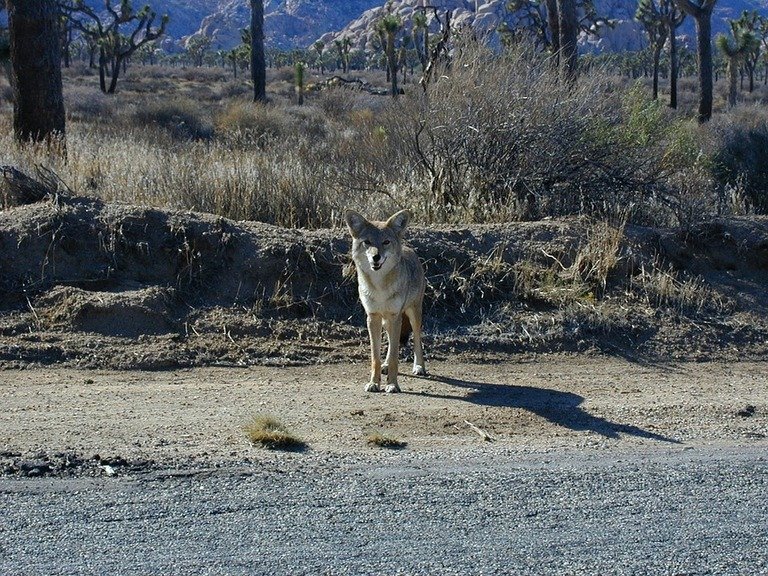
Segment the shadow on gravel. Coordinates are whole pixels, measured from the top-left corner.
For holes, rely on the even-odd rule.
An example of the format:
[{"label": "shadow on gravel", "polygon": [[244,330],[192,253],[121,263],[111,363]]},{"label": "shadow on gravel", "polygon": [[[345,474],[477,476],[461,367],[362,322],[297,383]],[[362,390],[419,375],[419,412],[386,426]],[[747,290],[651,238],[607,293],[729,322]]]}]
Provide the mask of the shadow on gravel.
[{"label": "shadow on gravel", "polygon": [[634,426],[617,423],[590,414],[580,407],[585,398],[576,394],[549,389],[524,386],[483,383],[440,376],[427,376],[426,379],[469,390],[469,394],[464,397],[425,393],[419,394],[432,397],[460,400],[483,406],[517,408],[527,410],[557,425],[576,431],[591,431],[613,439],[620,438],[620,433],[657,441],[679,444],[678,440]]}]

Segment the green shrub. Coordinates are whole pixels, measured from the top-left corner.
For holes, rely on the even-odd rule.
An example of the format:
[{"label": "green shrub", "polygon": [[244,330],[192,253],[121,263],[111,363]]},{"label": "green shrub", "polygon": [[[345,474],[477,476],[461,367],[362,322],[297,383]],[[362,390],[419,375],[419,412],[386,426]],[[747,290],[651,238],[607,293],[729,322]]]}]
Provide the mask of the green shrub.
[{"label": "green shrub", "polygon": [[658,138],[663,123],[657,107],[642,104],[631,93],[628,103],[622,103],[622,93],[610,94],[603,75],[596,73],[581,77],[575,87],[561,82],[550,58],[518,48],[499,54],[473,42],[458,51],[450,68],[438,74],[438,80],[429,87],[427,98],[405,99],[377,116],[388,142],[375,144],[386,163],[400,169],[413,167],[403,195],[427,221],[505,221],[584,213],[609,216],[652,198],[659,187],[657,169],[662,156],[660,147],[648,144]]}]

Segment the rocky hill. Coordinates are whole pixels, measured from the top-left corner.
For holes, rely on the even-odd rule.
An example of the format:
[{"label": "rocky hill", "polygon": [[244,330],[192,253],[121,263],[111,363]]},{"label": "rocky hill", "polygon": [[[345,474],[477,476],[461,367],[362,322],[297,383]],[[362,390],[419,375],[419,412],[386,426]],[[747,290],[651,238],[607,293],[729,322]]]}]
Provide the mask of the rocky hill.
[{"label": "rocky hill", "polygon": [[[346,36],[353,40],[355,46],[362,49],[370,42],[372,24],[383,12],[386,2],[381,0],[265,0],[265,33],[267,46],[283,49],[309,46],[319,38],[327,42]],[[249,26],[251,9],[249,0],[146,0],[157,13],[170,15],[168,34],[174,42],[166,43],[179,45],[186,37],[195,34],[204,34],[212,38],[212,49],[229,49],[240,42],[240,30]],[[637,23],[632,20],[638,0],[595,0],[598,15],[612,21],[612,27],[603,27],[597,35],[582,35],[581,42],[583,51],[633,50],[643,47],[645,40]],[[436,0],[430,4],[453,12],[454,25],[468,26],[495,42],[497,26],[506,21],[513,27],[520,16],[507,11],[507,0]],[[726,30],[726,19],[736,17],[744,10],[757,10],[768,15],[768,0],[719,0],[713,20],[714,33]],[[406,30],[411,28],[410,17],[415,7],[422,4],[422,0],[392,0],[392,9],[403,17]],[[682,29],[682,36],[694,35],[693,22],[688,22]],[[95,8],[103,7],[103,0],[88,0]],[[144,3],[133,1],[137,5]]]},{"label": "rocky hill", "polygon": [[[379,4],[378,0],[352,0],[345,2],[330,0],[285,0],[269,1],[265,1],[265,42],[267,46],[283,49],[310,46],[318,37],[331,30],[337,30],[346,26],[350,19]],[[204,2],[213,6],[198,20],[195,28],[187,29],[183,35],[204,34],[213,40],[212,49],[228,49],[240,43],[240,30],[249,26],[251,10],[249,0],[219,0],[215,2]]]},{"label": "rocky hill", "polygon": [[[594,0],[597,15],[610,22],[610,26],[604,25],[593,29],[592,33],[582,33],[580,37],[581,50],[585,52],[636,50],[642,49],[647,43],[642,27],[634,19],[638,0]],[[451,10],[454,27],[470,27],[479,36],[488,38],[492,42],[498,41],[497,31],[500,25],[506,24],[511,28],[518,27],[523,14],[508,11],[508,0],[443,0],[430,3],[439,6],[444,10]],[[369,46],[375,35],[373,29],[375,21],[385,13],[384,4],[363,13],[341,29],[324,34],[321,39],[327,43],[345,36],[353,40],[354,44],[359,50]],[[714,33],[726,31],[728,19],[737,17],[744,10],[757,10],[768,15],[767,0],[720,0],[712,20]],[[390,3],[393,12],[402,18],[405,29],[410,29],[412,14],[422,4],[422,0],[394,0]],[[689,18],[678,33],[686,37],[694,37],[693,21]],[[438,24],[430,17],[432,31],[437,30]]]}]

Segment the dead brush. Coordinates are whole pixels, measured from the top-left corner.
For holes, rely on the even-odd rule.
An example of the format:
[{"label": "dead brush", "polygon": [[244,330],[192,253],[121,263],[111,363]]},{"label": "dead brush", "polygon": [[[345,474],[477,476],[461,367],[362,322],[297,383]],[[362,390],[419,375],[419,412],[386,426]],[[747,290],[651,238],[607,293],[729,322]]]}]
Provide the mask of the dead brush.
[{"label": "dead brush", "polygon": [[619,267],[624,257],[622,253],[622,241],[624,237],[624,225],[615,226],[603,221],[595,221],[590,224],[586,233],[586,240],[578,248],[571,264],[564,265],[565,255],[558,256],[543,251],[544,256],[553,262],[548,268],[528,261],[518,263],[515,268],[515,289],[521,296],[543,301],[549,304],[560,307],[577,302],[595,303],[606,291],[610,277]]},{"label": "dead brush", "polygon": [[248,439],[252,444],[257,445],[273,450],[281,450],[302,451],[307,448],[307,443],[289,431],[285,425],[274,417],[266,415],[259,415],[254,417],[252,421],[244,427],[244,431]]},{"label": "dead brush", "polygon": [[407,447],[407,442],[386,436],[379,432],[370,433],[366,438],[366,443],[370,446],[374,446],[382,448],[395,449],[401,449]]},{"label": "dead brush", "polygon": [[700,277],[683,278],[674,270],[655,261],[650,268],[641,267],[640,272],[631,279],[631,287],[650,306],[654,308],[665,308],[681,315],[688,316],[697,316],[704,313],[715,314],[722,314],[733,313],[736,304],[731,300],[713,290]]},{"label": "dead brush", "polygon": [[461,270],[457,267],[449,274],[448,281],[460,296],[462,308],[467,308],[480,301],[489,299],[501,293],[507,293],[513,284],[514,272],[513,266],[504,259],[506,244],[497,244],[486,257],[477,261],[467,269]]}]

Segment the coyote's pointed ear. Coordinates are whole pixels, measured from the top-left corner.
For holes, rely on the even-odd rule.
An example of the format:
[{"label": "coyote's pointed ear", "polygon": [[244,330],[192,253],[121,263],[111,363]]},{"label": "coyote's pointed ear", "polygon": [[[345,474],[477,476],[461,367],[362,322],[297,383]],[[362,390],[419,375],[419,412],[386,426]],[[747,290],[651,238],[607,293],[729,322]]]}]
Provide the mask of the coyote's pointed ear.
[{"label": "coyote's pointed ear", "polygon": [[345,221],[353,238],[357,238],[369,224],[367,219],[358,213],[352,210],[347,210],[345,213]]},{"label": "coyote's pointed ear", "polygon": [[387,220],[386,225],[390,228],[399,236],[400,236],[407,226],[411,218],[411,213],[407,210],[401,210],[393,215]]}]

